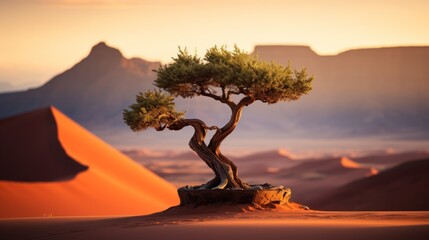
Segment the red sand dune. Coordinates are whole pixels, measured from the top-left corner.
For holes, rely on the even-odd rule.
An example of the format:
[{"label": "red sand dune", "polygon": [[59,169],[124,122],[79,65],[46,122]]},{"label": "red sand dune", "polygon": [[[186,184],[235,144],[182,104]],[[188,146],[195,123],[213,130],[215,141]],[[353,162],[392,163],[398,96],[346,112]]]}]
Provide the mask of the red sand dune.
[{"label": "red sand dune", "polygon": [[[159,211],[178,204],[176,189],[170,184],[153,173],[133,161],[80,126],[56,109],[51,107],[4,120],[0,122],[11,127],[7,129],[1,128],[3,137],[3,131],[8,132],[8,140],[17,144],[17,154],[2,148],[1,152],[7,152],[12,155],[2,159],[0,164],[4,165],[20,163],[22,168],[28,168],[28,162],[33,161],[30,166],[32,171],[26,171],[26,174],[50,174],[58,169],[49,167],[49,165],[67,165],[88,166],[86,170],[76,173],[73,179],[60,181],[38,182],[24,182],[0,180],[0,217],[75,216],[118,215],[128,215],[147,214]],[[29,161],[29,154],[18,153],[20,151],[35,153]],[[51,129],[43,134],[36,129]],[[42,145],[48,145],[52,148],[37,149]],[[20,125],[13,127],[15,119],[20,121]],[[34,126],[34,128],[21,128],[26,125]],[[52,131],[56,126],[57,132]]]}]

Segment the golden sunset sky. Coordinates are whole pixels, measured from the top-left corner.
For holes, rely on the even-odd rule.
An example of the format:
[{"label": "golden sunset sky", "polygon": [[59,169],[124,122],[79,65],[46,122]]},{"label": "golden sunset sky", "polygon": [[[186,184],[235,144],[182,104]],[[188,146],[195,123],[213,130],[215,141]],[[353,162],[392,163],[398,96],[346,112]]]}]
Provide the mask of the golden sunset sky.
[{"label": "golden sunset sky", "polygon": [[168,62],[177,52],[177,46],[188,47],[192,52],[195,48],[199,54],[203,54],[206,49],[216,44],[232,46],[236,44],[250,52],[256,44],[310,45],[318,54],[325,55],[337,54],[342,51],[354,48],[392,46],[429,45],[429,1],[425,0],[325,0],[202,0],[184,0],[180,1],[156,0],[123,0],[0,0],[0,82],[8,82],[17,87],[37,86],[47,81],[52,77],[70,67],[87,55],[91,47],[101,41],[105,41],[110,45],[119,48],[126,57],[139,57],[149,60]]}]

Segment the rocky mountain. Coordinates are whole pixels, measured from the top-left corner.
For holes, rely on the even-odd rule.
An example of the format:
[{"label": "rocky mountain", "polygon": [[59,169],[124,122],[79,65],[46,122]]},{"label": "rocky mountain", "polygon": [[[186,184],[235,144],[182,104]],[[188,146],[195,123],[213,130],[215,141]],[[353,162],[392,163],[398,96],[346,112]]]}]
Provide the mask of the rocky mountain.
[{"label": "rocky mountain", "polygon": [[119,50],[112,48],[101,42],[94,46],[88,56],[71,68],[53,78],[45,84],[43,86],[25,91],[0,94],[0,102],[1,106],[0,117],[4,117],[51,105],[55,106],[72,118],[90,128],[100,124],[109,126],[122,123],[121,117],[122,109],[129,105],[134,99],[135,94],[144,89],[152,88],[152,82],[155,76],[152,70],[159,66],[159,62],[150,62],[137,58],[125,59]]}]

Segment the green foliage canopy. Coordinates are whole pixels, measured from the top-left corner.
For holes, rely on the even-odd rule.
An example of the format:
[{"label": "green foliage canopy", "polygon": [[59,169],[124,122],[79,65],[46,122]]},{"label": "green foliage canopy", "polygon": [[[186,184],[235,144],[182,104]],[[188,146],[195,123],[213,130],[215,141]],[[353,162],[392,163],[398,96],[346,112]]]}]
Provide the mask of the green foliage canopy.
[{"label": "green foliage canopy", "polygon": [[235,47],[233,51],[229,51],[224,47],[213,47],[207,51],[203,59],[189,53],[185,50],[180,50],[177,58],[173,58],[174,63],[162,66],[156,71],[158,76],[155,82],[156,86],[176,96],[187,98],[201,95],[211,97],[220,101],[229,101],[231,95],[238,95],[242,94],[263,102],[270,104],[280,101],[296,100],[303,94],[308,93],[311,89],[312,77],[308,77],[305,69],[298,71],[293,71],[290,66],[284,66],[271,62],[269,63],[258,60],[257,56],[249,54]]}]

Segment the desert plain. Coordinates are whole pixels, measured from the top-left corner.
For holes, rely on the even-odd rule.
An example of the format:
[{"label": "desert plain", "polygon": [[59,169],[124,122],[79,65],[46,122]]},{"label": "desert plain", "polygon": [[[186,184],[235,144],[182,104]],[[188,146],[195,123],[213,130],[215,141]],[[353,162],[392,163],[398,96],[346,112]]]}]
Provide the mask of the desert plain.
[{"label": "desert plain", "polygon": [[74,217],[64,218],[58,217],[44,218],[6,219],[0,220],[0,232],[3,239],[211,239],[330,239],[426,239],[429,235],[429,221],[428,212],[383,212],[369,211],[349,212],[345,211],[339,212],[304,210],[255,210],[248,206],[213,206],[189,209],[176,212],[167,212],[143,216],[111,217]]}]

